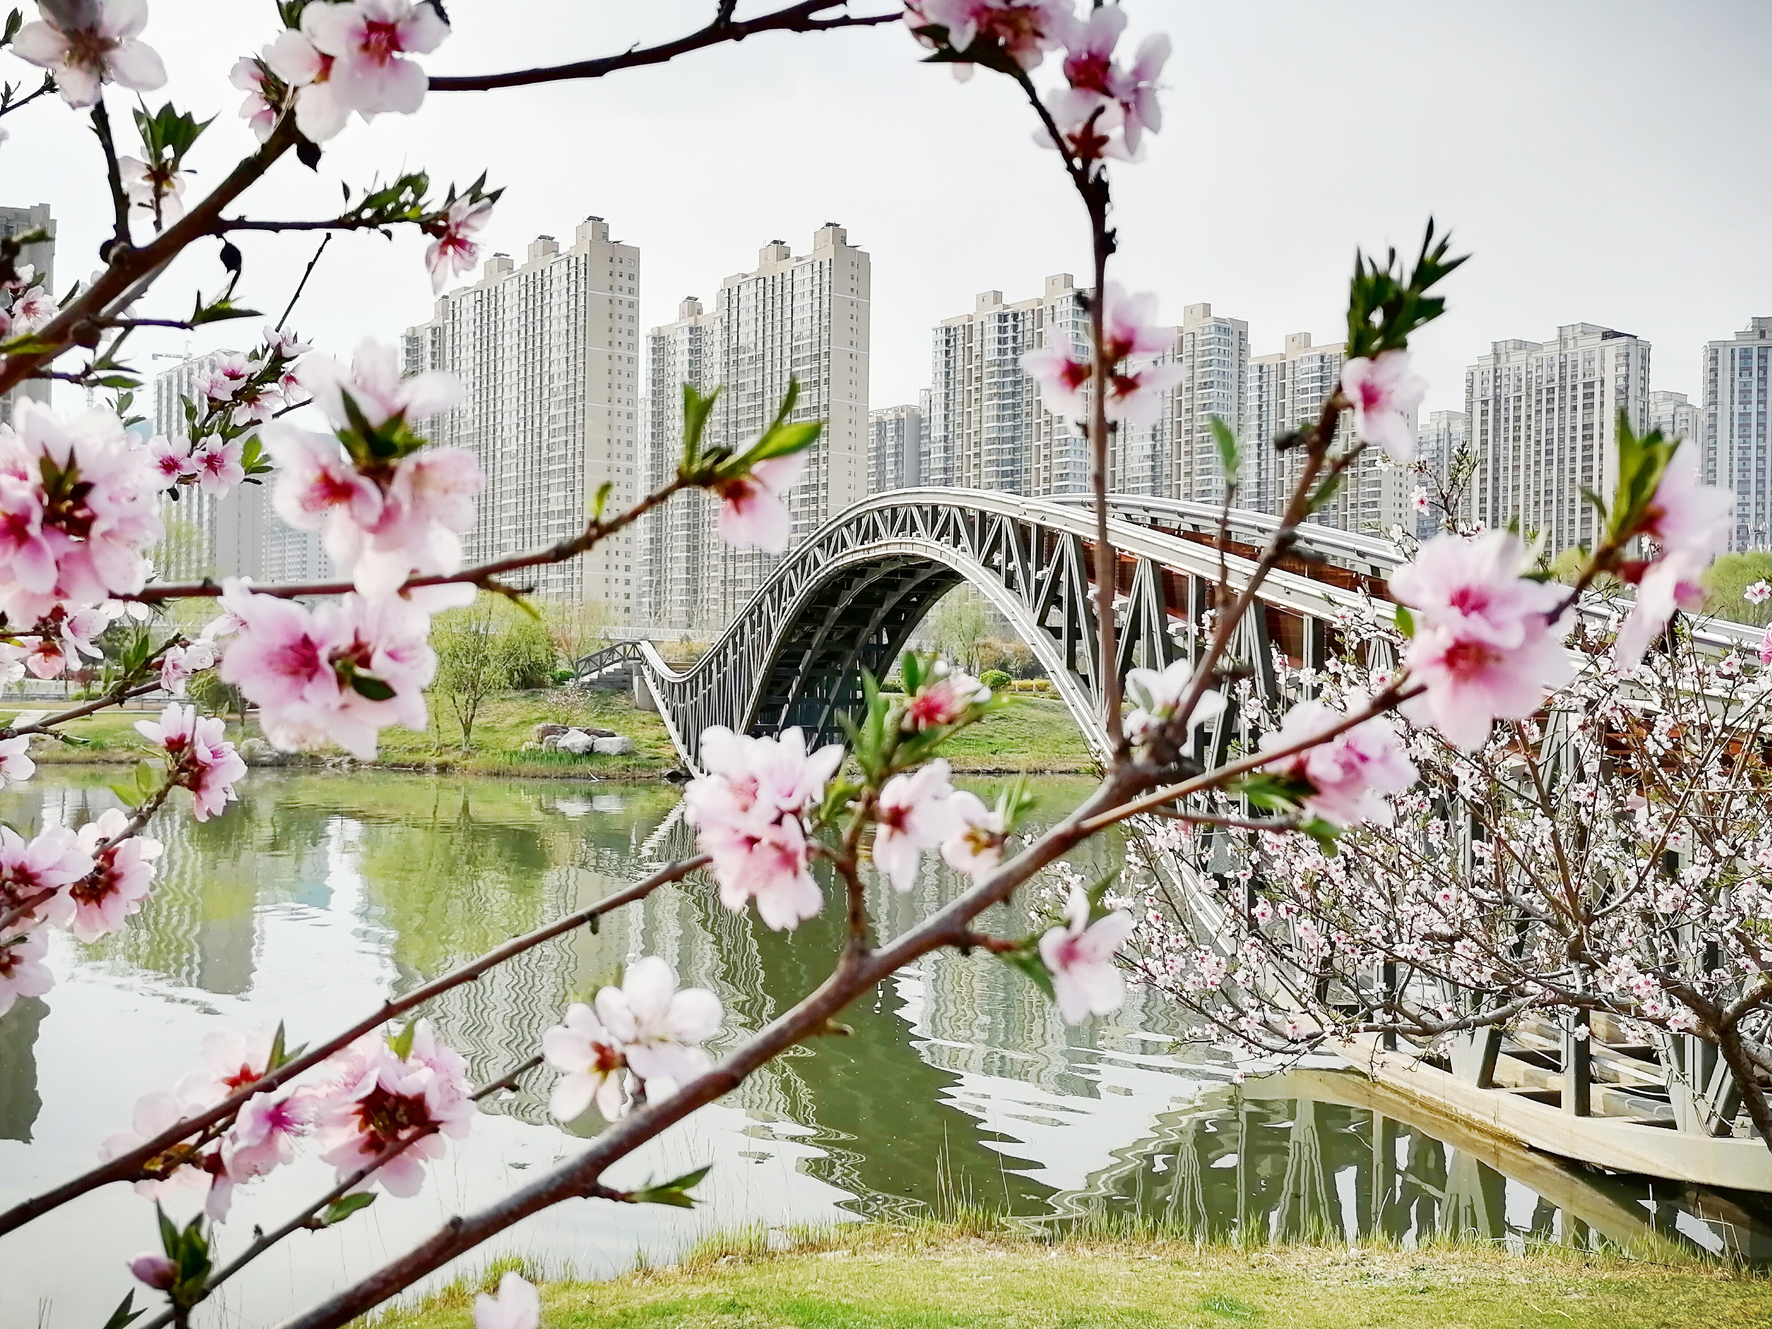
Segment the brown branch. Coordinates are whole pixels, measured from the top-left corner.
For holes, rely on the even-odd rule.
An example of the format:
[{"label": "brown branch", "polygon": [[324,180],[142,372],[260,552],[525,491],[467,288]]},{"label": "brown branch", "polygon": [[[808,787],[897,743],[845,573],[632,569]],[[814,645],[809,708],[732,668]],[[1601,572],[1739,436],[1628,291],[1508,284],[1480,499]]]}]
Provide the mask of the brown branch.
[{"label": "brown branch", "polygon": [[234,1113],[252,1095],[272,1090],[390,1020],[478,977],[520,953],[586,924],[619,907],[646,898],[656,887],[681,879],[710,862],[704,855],[669,865],[653,875],[576,912],[496,947],[477,959],[419,987],[403,997],[386,1001],[377,1012],[242,1088],[218,1104],[186,1118],[150,1140],[55,1189],[18,1204],[0,1216],[0,1236],[108,1182],[127,1179],[143,1163],[186,1138]]},{"label": "brown branch", "polygon": [[[698,479],[680,475],[661,489],[649,495],[633,508],[608,521],[593,521],[577,536],[545,548],[503,558],[450,574],[436,574],[412,578],[403,584],[402,590],[446,584],[470,584],[509,595],[509,589],[495,583],[503,573],[567,561],[585,552],[610,535],[630,525],[681,490],[701,486]],[[207,578],[203,582],[146,586],[140,593],[117,598],[155,604],[183,598],[218,598],[223,588]],[[251,585],[251,593],[286,598],[339,595],[354,591],[353,582],[328,582]]]},{"label": "brown branch", "polygon": [[765,32],[815,32],[880,25],[900,21],[901,12],[877,15],[817,17],[831,10],[847,9],[847,0],[802,0],[783,9],[743,21],[731,21],[732,6],[723,4],[713,20],[694,33],[649,47],[634,47],[620,54],[570,63],[488,75],[466,76],[431,76],[428,88],[434,92],[474,92],[574,80],[600,78],[619,70],[665,63],[682,55]]}]

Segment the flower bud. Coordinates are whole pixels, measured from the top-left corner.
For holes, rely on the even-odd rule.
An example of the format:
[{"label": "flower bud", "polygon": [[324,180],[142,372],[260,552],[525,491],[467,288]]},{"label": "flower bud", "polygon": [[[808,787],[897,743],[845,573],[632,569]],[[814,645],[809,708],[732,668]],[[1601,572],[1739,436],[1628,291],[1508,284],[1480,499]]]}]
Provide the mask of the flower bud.
[{"label": "flower bud", "polygon": [[156,1290],[169,1291],[177,1282],[177,1267],[171,1259],[162,1254],[147,1252],[138,1255],[128,1262],[128,1267],[132,1275],[143,1284]]}]

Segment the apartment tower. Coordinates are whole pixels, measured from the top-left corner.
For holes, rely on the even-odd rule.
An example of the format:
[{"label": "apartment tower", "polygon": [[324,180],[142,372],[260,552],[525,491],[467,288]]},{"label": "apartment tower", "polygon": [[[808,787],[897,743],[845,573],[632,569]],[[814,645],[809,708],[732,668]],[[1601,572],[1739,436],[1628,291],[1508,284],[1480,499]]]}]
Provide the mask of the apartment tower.
[{"label": "apartment tower", "polygon": [[916,486],[921,483],[921,455],[924,413],[923,405],[895,406],[872,411],[869,415],[870,435],[868,489],[869,494]]},{"label": "apartment tower", "polygon": [[[468,562],[478,562],[550,544],[583,531],[602,487],[608,484],[607,510],[630,507],[641,495],[639,440],[640,350],[638,319],[640,253],[634,246],[612,241],[605,219],[592,215],[578,225],[568,249],[546,234],[531,242],[520,267],[505,253],[489,257],[476,284],[438,298],[431,321],[406,330],[404,341],[406,373],[439,368],[459,375],[465,394],[460,406],[420,426],[435,443],[464,447],[477,456],[487,477],[475,528],[464,540]],[[612,622],[625,625],[635,614],[640,565],[638,536],[625,530],[576,560],[535,569],[530,578],[543,594],[606,605]]]},{"label": "apartment tower", "polygon": [[1251,367],[1248,325],[1245,321],[1214,315],[1209,302],[1185,306],[1175,353],[1185,373],[1173,392],[1174,404],[1170,427],[1171,459],[1169,481],[1172,495],[1179,499],[1216,503],[1223,499],[1223,477],[1217,442],[1210,422],[1217,416],[1235,433],[1240,432]]},{"label": "apartment tower", "polygon": [[1700,413],[1707,480],[1735,491],[1736,517],[1730,548],[1735,551],[1762,550],[1772,547],[1772,482],[1767,475],[1772,446],[1768,436],[1768,414],[1772,399],[1767,380],[1772,363],[1772,317],[1754,317],[1747,328],[1728,339],[1709,341],[1702,350],[1703,407]]},{"label": "apartment tower", "polygon": [[[8,238],[34,232],[47,232],[49,238],[24,245],[16,263],[21,267],[29,263],[36,273],[43,273],[49,290],[54,291],[53,276],[55,223],[47,203],[26,207],[0,207],[0,238]],[[0,396],[0,423],[10,423],[13,404],[20,399],[28,398],[47,405],[50,401],[50,381],[32,380],[18,385]]]},{"label": "apartment tower", "polygon": [[1469,514],[1488,527],[1504,527],[1517,518],[1524,532],[1542,533],[1549,556],[1581,544],[1592,546],[1599,536],[1599,516],[1582,496],[1583,489],[1610,495],[1617,479],[1617,422],[1622,412],[1637,432],[1648,427],[1650,344],[1635,335],[1581,322],[1560,327],[1553,342],[1499,341],[1465,373],[1469,442],[1476,464],[1470,487]]}]

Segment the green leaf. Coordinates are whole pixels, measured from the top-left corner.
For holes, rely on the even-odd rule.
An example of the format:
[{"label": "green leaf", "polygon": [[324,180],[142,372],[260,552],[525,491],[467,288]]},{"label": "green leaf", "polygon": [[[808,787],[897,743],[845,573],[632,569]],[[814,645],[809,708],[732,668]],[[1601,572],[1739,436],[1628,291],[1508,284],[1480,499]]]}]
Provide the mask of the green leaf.
[{"label": "green leaf", "polygon": [[628,1200],[632,1203],[650,1203],[690,1209],[695,1207],[693,1198],[687,1194],[689,1189],[699,1184],[712,1169],[710,1164],[666,1182],[648,1186],[630,1193]]},{"label": "green leaf", "polygon": [[1052,976],[1036,952],[1028,949],[1001,953],[999,957],[1006,963],[1024,973],[1044,994],[1048,1000],[1055,1000],[1055,993]]},{"label": "green leaf", "polygon": [[686,471],[693,471],[699,466],[701,453],[701,444],[712,409],[724,388],[716,387],[713,392],[704,396],[691,384],[682,384],[684,428],[682,468]]},{"label": "green leaf", "polygon": [[818,438],[824,426],[822,422],[811,421],[773,426],[742,458],[746,468],[758,462],[797,453],[809,449]]},{"label": "green leaf", "polygon": [[1253,806],[1271,811],[1290,812],[1301,806],[1303,799],[1315,793],[1315,787],[1303,779],[1267,772],[1256,772],[1226,786],[1225,792],[1246,798]]},{"label": "green leaf", "polygon": [[1399,603],[1394,608],[1394,621],[1398,630],[1405,638],[1412,639],[1415,635],[1415,626],[1412,614],[1408,607]]},{"label": "green leaf", "polygon": [[170,1259],[177,1261],[182,1245],[181,1235],[176,1225],[166,1216],[160,1203],[156,1200],[156,1218],[164,1253]]},{"label": "green leaf", "polygon": [[338,1224],[373,1203],[376,1198],[375,1192],[356,1192],[342,1197],[327,1207],[319,1217],[321,1227],[329,1227]]},{"label": "green leaf", "polygon": [[269,1073],[281,1067],[288,1059],[286,1052],[286,1030],[284,1022],[280,1021],[275,1032],[272,1045],[266,1060],[265,1072]]},{"label": "green leaf", "polygon": [[1211,415],[1210,426],[1217,445],[1221,470],[1226,480],[1235,480],[1240,469],[1240,458],[1237,438],[1230,426],[1219,415]]},{"label": "green leaf", "polygon": [[390,1048],[398,1059],[404,1061],[410,1056],[415,1036],[417,1018],[407,1022],[397,1034],[388,1040]]},{"label": "green leaf", "polygon": [[385,681],[372,675],[354,669],[349,672],[349,680],[354,691],[369,700],[378,702],[392,700],[396,695],[395,689]]},{"label": "green leaf", "polygon": [[132,783],[117,781],[106,786],[122,801],[124,805],[132,810],[139,808],[144,800],[141,794]]},{"label": "green leaf", "polygon": [[1334,857],[1338,851],[1338,840],[1342,832],[1340,828],[1321,818],[1313,818],[1300,825],[1299,830],[1312,838],[1327,857]]},{"label": "green leaf", "polygon": [[[132,1289],[114,1311],[102,1329],[124,1329],[134,1321],[147,1312],[148,1307],[133,1309],[134,1292]],[[13,17],[17,17],[16,10]]]},{"label": "green leaf", "polygon": [[598,488],[593,499],[592,510],[592,519],[599,522],[602,520],[613,485],[611,481],[605,481]]}]

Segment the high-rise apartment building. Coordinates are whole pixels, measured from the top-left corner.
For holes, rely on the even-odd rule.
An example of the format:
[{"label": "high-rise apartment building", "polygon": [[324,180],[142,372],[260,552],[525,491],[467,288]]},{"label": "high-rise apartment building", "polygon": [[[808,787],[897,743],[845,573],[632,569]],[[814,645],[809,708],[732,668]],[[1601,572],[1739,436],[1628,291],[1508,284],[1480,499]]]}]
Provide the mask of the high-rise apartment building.
[{"label": "high-rise apartment building", "polygon": [[[1439,410],[1429,413],[1417,428],[1417,456],[1426,469],[1443,483],[1449,478],[1452,467],[1467,447],[1468,431],[1468,418],[1463,412]],[[1418,515],[1416,523],[1417,536],[1425,538],[1437,532],[1446,514],[1436,508]],[[1434,486],[1429,485],[1430,494],[1434,492]]]},{"label": "high-rise apartment building", "polygon": [[1768,415],[1772,402],[1768,375],[1772,365],[1772,317],[1754,317],[1748,327],[1729,339],[1707,342],[1702,353],[1703,405],[1701,415],[1706,475],[1710,482],[1733,490],[1736,496],[1736,520],[1730,548],[1737,551],[1772,548],[1772,478],[1768,478],[1768,461],[1772,454],[1772,441],[1768,435]]},{"label": "high-rise apartment building", "polygon": [[[844,227],[829,222],[814,234],[811,252],[796,257],[784,241],[772,241],[760,251],[757,270],[725,278],[711,314],[684,303],[676,323],[653,329],[648,340],[652,421],[647,466],[652,484],[662,481],[677,463],[664,441],[680,435],[680,383],[692,380],[692,363],[699,364],[703,388],[724,387],[707,425],[706,441],[738,449],[757,438],[773,418],[792,380],[800,385],[792,420],[826,422],[801,479],[787,495],[796,540],[867,493],[869,445],[868,402],[870,367],[871,261],[867,252],[849,243]],[[714,631],[731,620],[765,579],[777,559],[765,552],[727,548],[715,535],[716,506],[690,495],[684,520],[695,527],[699,546],[678,525],[675,513],[649,519],[646,537],[650,551],[646,617],[636,625],[646,630]]]},{"label": "high-rise apartment building", "polygon": [[1019,363],[1023,354],[1061,335],[1080,345],[1086,343],[1086,322],[1080,293],[1069,273],[1047,277],[1040,297],[1006,304],[999,290],[978,294],[973,312],[942,321],[933,331],[927,446],[921,478],[929,484],[988,489],[1033,496],[1086,492],[1088,485],[1088,446],[1076,423],[1050,414],[1041,407],[1038,390]]},{"label": "high-rise apartment building", "polygon": [[[35,273],[43,273],[48,287],[53,293],[53,269],[55,224],[47,203],[28,207],[17,208],[0,206],[0,237],[8,238],[38,231],[48,232],[48,238],[23,246],[17,263],[31,265]],[[25,397],[47,405],[50,400],[50,381],[36,380],[20,384],[0,396],[0,423],[10,422],[13,403]]]},{"label": "high-rise apartment building", "polygon": [[1173,497],[1194,501],[1219,502],[1224,494],[1219,450],[1210,421],[1216,415],[1235,433],[1240,433],[1252,366],[1247,322],[1213,315],[1210,303],[1185,305],[1175,353],[1185,372],[1173,393],[1174,403],[1170,433],[1171,459],[1169,480]]},{"label": "high-rise apartment building", "polygon": [[[698,629],[712,614],[703,600],[708,584],[707,568],[714,510],[710,496],[697,490],[680,494],[640,522],[644,574],[643,595],[637,624],[653,634],[682,633]],[[721,382],[716,321],[692,295],[679,302],[677,320],[649,330],[646,339],[646,397],[645,474],[649,490],[673,474],[683,455],[683,389],[686,384],[703,394],[713,391]],[[714,439],[704,433],[703,446],[712,446]]]},{"label": "high-rise apartment building", "polygon": [[[161,512],[168,535],[152,557],[160,576],[172,581],[240,576],[263,582],[326,580],[331,570],[318,533],[293,529],[277,518],[271,503],[272,476],[263,484],[240,484],[218,499],[195,485],[179,486],[177,499],[162,497]],[[200,396],[196,383],[208,374],[221,352],[186,358],[153,377],[152,433],[178,439],[189,438],[183,400]]]},{"label": "high-rise apartment building", "polygon": [[[595,215],[580,223],[567,250],[546,234],[531,242],[521,267],[504,254],[490,256],[474,285],[439,297],[431,321],[406,330],[404,345],[406,373],[439,368],[459,375],[465,392],[461,405],[421,426],[433,443],[464,447],[476,455],[487,477],[474,530],[463,539],[468,562],[478,562],[554,543],[582,532],[604,484],[610,513],[629,507],[641,496],[640,410],[639,249],[610,239],[609,224]],[[640,540],[630,529],[610,538],[579,559],[535,569],[531,576],[541,593],[606,605],[613,622],[625,623],[634,615],[641,577]]]},{"label": "high-rise apartment building", "polygon": [[[1652,390],[1648,396],[1648,429],[1660,431],[1665,438],[1689,440],[1694,448],[1702,449],[1704,445],[1703,404],[1689,401],[1688,394],[1664,390]],[[1713,475],[1706,478],[1709,482],[1716,483]]]},{"label": "high-rise apartment building", "polygon": [[1582,497],[1583,488],[1610,495],[1617,477],[1616,425],[1621,411],[1638,432],[1648,427],[1650,344],[1640,337],[1591,324],[1560,326],[1555,340],[1543,343],[1515,340],[1499,341],[1466,372],[1466,411],[1476,469],[1470,485],[1470,516],[1489,527],[1501,527],[1518,518],[1524,531],[1543,534],[1549,555],[1599,538],[1599,516]]},{"label": "high-rise apartment building", "polygon": [[869,494],[916,486],[921,482],[921,451],[923,431],[923,412],[921,406],[902,405],[871,411],[869,415],[870,436],[868,490]]}]

